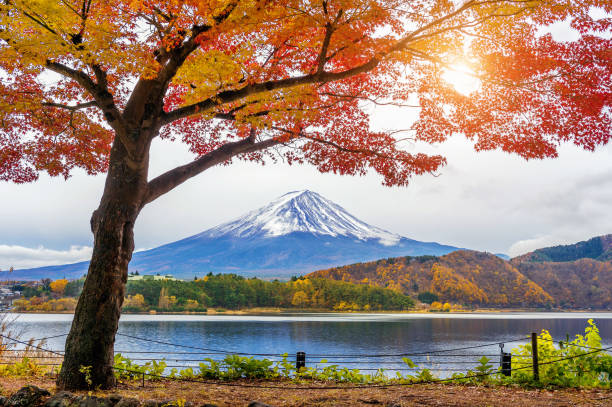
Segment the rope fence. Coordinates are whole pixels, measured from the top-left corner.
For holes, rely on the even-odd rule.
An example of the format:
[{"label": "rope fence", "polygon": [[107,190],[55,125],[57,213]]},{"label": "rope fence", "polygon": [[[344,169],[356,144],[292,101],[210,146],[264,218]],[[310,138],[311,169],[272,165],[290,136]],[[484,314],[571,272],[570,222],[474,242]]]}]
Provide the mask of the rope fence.
[{"label": "rope fence", "polygon": [[[423,368],[407,367],[405,362],[380,360],[382,358],[405,357],[427,358],[427,361],[419,360],[414,363],[432,365],[429,371],[458,372],[465,372],[465,369],[446,366],[451,365],[470,364],[474,365],[475,361],[458,360],[449,358],[501,357],[498,363],[489,359],[486,364],[498,364],[501,370],[482,373],[465,374],[460,377],[439,378],[409,382],[403,382],[317,386],[274,386],[250,383],[230,382],[215,380],[205,380],[192,377],[180,377],[122,368],[116,366],[112,369],[138,377],[142,376],[143,386],[145,377],[159,379],[234,387],[246,387],[268,389],[315,389],[320,390],[407,386],[419,384],[430,384],[484,377],[499,374],[509,376],[512,372],[533,369],[534,379],[538,380],[539,367],[609,351],[612,347],[595,348],[584,345],[573,344],[568,341],[557,341],[538,338],[535,333],[529,336],[514,337],[508,340],[455,348],[422,352],[386,354],[318,354],[308,355],[308,359],[318,367],[320,364],[337,366],[342,363],[344,368],[351,366],[367,366],[355,370],[373,372],[394,371],[398,372],[423,371]],[[503,352],[503,345],[507,343],[532,341],[532,347],[537,350],[537,339],[560,343],[567,346],[576,346],[590,351],[543,362],[538,360],[537,351],[532,352],[532,363],[521,362],[519,367],[511,367],[509,362],[507,366],[504,359],[515,355],[525,359],[525,355],[518,355]],[[25,345],[26,349],[1,349],[1,359],[22,359],[26,357],[32,359],[42,359],[47,361],[36,365],[43,366],[61,366],[54,361],[64,358],[64,351],[45,348],[39,345],[43,341],[68,335],[64,334],[35,339],[26,342],[0,333],[0,337],[15,343]],[[134,351],[118,351],[114,353],[146,355],[192,355],[223,355],[262,356],[274,358],[271,362],[288,361],[287,354],[238,352],[178,344],[124,334],[117,335],[146,342],[196,350],[202,352]],[[164,362],[164,368],[197,368],[198,365],[165,364],[167,362],[184,363],[204,361],[200,359],[180,358],[153,359],[138,357],[129,361]],[[500,345],[500,354],[467,354],[456,352],[493,346]],[[296,352],[296,371],[305,366],[306,353]],[[44,354],[20,355],[17,353],[30,352],[33,348]],[[385,364],[384,369],[368,367],[374,363]],[[376,359],[378,360],[335,360],[348,358]],[[9,365],[9,362],[0,361],[0,365]],[[322,362],[313,362],[312,359],[322,359]],[[222,362],[223,359],[212,359],[216,362]],[[15,352],[4,356],[3,352]],[[136,365],[141,369],[145,365]],[[326,360],[327,356],[334,359]]]},{"label": "rope fence", "polygon": [[[523,341],[529,338],[525,336],[519,338],[471,346],[450,349],[434,350],[426,352],[408,353],[382,354],[313,354],[309,357],[320,358],[328,358],[332,357],[341,358],[372,358],[395,357],[424,356],[441,353],[481,348],[495,345]],[[253,353],[229,350],[213,349],[173,343],[145,338],[132,335],[118,333],[115,335],[139,340],[145,342],[161,344],[177,347],[186,348],[211,352],[210,354],[221,354],[225,355],[229,354],[251,356],[261,356],[268,357],[281,356],[284,354],[274,353]]]}]

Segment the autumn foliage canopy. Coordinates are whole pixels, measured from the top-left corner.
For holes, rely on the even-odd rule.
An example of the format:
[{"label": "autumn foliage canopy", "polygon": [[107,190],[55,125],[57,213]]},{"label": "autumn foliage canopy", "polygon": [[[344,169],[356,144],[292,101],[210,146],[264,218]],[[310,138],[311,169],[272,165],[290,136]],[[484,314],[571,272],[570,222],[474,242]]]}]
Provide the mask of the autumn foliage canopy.
[{"label": "autumn foliage canopy", "polygon": [[[611,130],[611,95],[612,47],[610,38],[612,3],[608,0],[116,0],[2,0],[0,7],[0,179],[16,182],[34,181],[40,172],[67,177],[75,167],[93,174],[107,171],[112,143],[117,137],[134,156],[147,149],[155,136],[184,142],[200,158],[230,143],[251,138],[252,148],[229,151],[221,163],[234,157],[251,160],[281,157],[291,163],[309,163],[326,173],[361,174],[371,169],[381,174],[386,185],[405,185],[412,175],[433,172],[445,163],[444,157],[406,151],[406,141],[438,143],[455,134],[465,134],[479,150],[502,149],[529,158],[555,157],[559,143],[570,142],[590,150],[609,141]],[[407,118],[405,132],[370,131],[366,104],[410,105],[419,115],[415,123]],[[479,79],[479,87],[467,95],[459,92],[442,77],[459,63]],[[557,41],[541,28],[566,21],[576,33],[574,41]],[[171,189],[166,186],[148,196],[148,202]]]}]

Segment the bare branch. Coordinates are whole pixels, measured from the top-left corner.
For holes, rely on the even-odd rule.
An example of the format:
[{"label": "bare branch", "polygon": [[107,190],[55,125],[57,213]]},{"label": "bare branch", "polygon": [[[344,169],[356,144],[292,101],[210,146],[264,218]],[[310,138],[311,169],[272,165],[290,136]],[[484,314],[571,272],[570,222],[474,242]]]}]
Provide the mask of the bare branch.
[{"label": "bare branch", "polygon": [[382,102],[377,99],[366,96],[346,94],[340,94],[328,92],[324,92],[323,95],[333,97],[350,100],[351,99],[358,99],[368,101],[376,105],[383,106],[409,107],[412,108],[419,108],[422,106],[418,105],[407,104],[395,102]]},{"label": "bare branch", "polygon": [[[301,132],[298,134],[290,130],[275,126],[271,128],[273,129],[288,134],[294,135],[293,139],[302,138],[318,143],[330,146],[341,152],[353,154],[359,154],[368,157],[374,156],[385,159],[402,162],[407,162],[400,158],[393,157],[376,150],[364,148],[351,148],[342,146],[339,144],[332,141],[309,135],[307,133]],[[396,144],[402,141],[409,140],[412,138],[402,138],[404,139],[395,140],[392,144]],[[391,134],[411,130],[409,129],[405,130],[400,130],[388,133]]]},{"label": "bare branch", "polygon": [[57,103],[49,102],[42,103],[43,106],[48,107],[52,107],[59,108],[71,111],[73,112],[85,108],[98,106],[97,102],[95,101],[88,101],[90,102],[81,103],[73,106],[61,104]]},{"label": "bare branch", "polygon": [[113,96],[106,88],[106,76],[99,67],[93,68],[100,83],[95,83],[90,76],[83,72],[69,67],[60,63],[47,60],[46,67],[50,70],[75,81],[85,89],[94,99],[97,104],[102,110],[106,120],[118,136],[128,151],[132,151],[134,146],[125,133],[126,127],[120,112],[114,103]]},{"label": "bare branch", "polygon": [[148,183],[148,191],[143,206],[151,202],[191,178],[210,168],[236,156],[242,154],[252,153],[266,149],[280,143],[281,141],[271,138],[256,143],[252,132],[251,136],[236,142],[229,142],[214,150],[202,156],[190,163],[173,169],[155,178]]},{"label": "bare branch", "polygon": [[96,90],[96,85],[93,81],[88,75],[81,71],[74,69],[62,64],[48,60],[46,62],[46,67],[50,70],[55,72],[61,75],[74,80],[82,86],[86,90],[95,97]]},{"label": "bare branch", "polygon": [[96,64],[92,64],[91,67],[96,77],[98,87],[102,89],[103,90],[108,91],[108,87],[107,76],[106,72],[102,69],[100,65]]}]

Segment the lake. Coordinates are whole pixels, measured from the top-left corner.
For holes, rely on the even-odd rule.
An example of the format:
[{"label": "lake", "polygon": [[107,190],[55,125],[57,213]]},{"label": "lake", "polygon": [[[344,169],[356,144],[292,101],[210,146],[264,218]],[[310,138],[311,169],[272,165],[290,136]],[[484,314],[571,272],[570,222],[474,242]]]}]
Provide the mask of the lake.
[{"label": "lake", "polygon": [[[319,365],[324,357],[328,362],[370,372],[382,367],[387,370],[407,372],[399,354],[419,353],[409,357],[421,366],[431,368],[441,376],[475,367],[481,355],[487,355],[493,362],[498,363],[500,349],[496,342],[506,342],[504,351],[508,352],[517,345],[527,343],[527,335],[547,329],[557,341],[584,332],[588,319],[593,318],[600,330],[604,347],[612,345],[612,313],[484,313],[438,314],[370,314],[310,313],[304,314],[228,315],[125,315],[121,317],[115,350],[132,358],[145,360],[165,358],[169,366],[194,366],[205,357],[220,359],[224,353],[271,354],[289,353],[289,360],[294,361],[296,352],[305,351],[308,366]],[[50,337],[67,333],[70,327],[72,314],[19,314],[14,323],[24,339]],[[48,349],[63,350],[65,336],[49,339],[46,345]],[[487,345],[481,347],[443,352],[450,349]],[[175,344],[185,347],[159,343],[150,340]]]}]

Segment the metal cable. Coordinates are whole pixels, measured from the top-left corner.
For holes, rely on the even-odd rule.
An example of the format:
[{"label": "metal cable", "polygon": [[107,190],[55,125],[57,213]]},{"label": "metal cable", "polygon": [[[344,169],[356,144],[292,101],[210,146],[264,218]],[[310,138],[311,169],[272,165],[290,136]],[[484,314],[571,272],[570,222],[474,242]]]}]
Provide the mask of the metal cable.
[{"label": "metal cable", "polygon": [[[345,389],[360,388],[383,388],[407,386],[421,384],[429,384],[489,376],[500,372],[491,372],[468,375],[458,378],[436,379],[418,382],[396,383],[344,386],[300,386],[278,386],[256,385],[237,383],[230,383],[215,381],[206,381],[187,378],[179,378],[149,373],[141,372],[123,368],[113,367],[114,370],[129,372],[133,374],[157,378],[196,383],[220,385],[222,386],[252,388],[273,389],[317,390]],[[612,346],[598,349],[583,354],[570,356],[546,362],[538,363],[538,366],[542,366],[560,362],[560,361],[569,360],[588,355],[611,350]],[[0,336],[15,342],[23,344],[50,353],[54,352],[36,345],[32,345],[14,338],[1,334]],[[511,370],[513,371],[529,369],[533,366],[524,366]],[[61,356],[63,355],[56,353]]]},{"label": "metal cable", "polygon": [[[371,354],[367,355],[361,354],[314,354],[309,357],[321,358],[328,357],[338,357],[342,358],[353,357],[366,357],[370,358],[381,357],[423,356],[439,353],[443,353],[461,350],[466,350],[480,348],[489,346],[522,341],[528,339],[529,337],[523,336],[517,339],[501,341],[465,347],[441,350],[436,350],[425,352],[409,353],[387,354]],[[179,344],[145,338],[124,334],[117,333],[118,336],[122,336],[147,342],[157,343],[172,346],[207,351],[212,353],[210,354],[229,354],[242,355],[265,356],[282,356],[282,354],[276,353],[259,353],[235,352],[224,350],[199,347]]]}]

